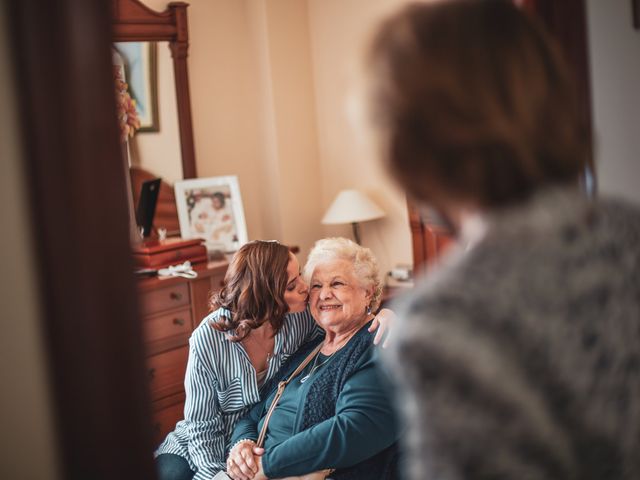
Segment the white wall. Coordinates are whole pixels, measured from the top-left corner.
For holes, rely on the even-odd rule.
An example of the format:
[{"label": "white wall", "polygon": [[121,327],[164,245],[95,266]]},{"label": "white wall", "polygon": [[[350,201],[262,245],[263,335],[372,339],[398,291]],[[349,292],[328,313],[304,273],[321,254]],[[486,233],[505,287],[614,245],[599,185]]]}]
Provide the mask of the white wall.
[{"label": "white wall", "polygon": [[640,30],[634,30],[632,24],[630,0],[587,0],[588,33],[589,39],[595,140],[596,168],[599,192],[620,196],[640,204]]},{"label": "white wall", "polygon": [[4,11],[4,4],[0,4],[0,106],[0,212],[3,228],[0,244],[0,262],[3,274],[0,280],[0,382],[2,389],[0,397],[0,424],[3,430],[0,445],[0,479],[53,480],[59,477],[49,390],[47,381],[40,325],[39,304],[33,259],[32,233],[28,225],[27,192],[25,188],[14,100],[15,94],[12,82],[12,69],[9,64]]}]

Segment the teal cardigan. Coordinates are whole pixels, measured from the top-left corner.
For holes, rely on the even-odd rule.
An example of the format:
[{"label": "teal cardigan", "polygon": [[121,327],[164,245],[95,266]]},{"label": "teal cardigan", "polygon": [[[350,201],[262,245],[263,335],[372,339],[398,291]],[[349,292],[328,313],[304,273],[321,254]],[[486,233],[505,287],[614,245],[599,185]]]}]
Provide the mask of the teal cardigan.
[{"label": "teal cardigan", "polygon": [[[391,397],[388,385],[377,365],[378,349],[372,343],[372,336],[365,325],[346,345],[333,355],[332,359],[315,371],[300,389],[299,380],[310,370],[311,364],[292,382],[297,382],[296,388],[290,389],[297,398],[284,399],[290,405],[298,408],[275,410],[271,422],[288,423],[293,426],[292,434],[287,438],[268,436],[262,461],[264,472],[270,478],[296,476],[327,468],[344,469],[370,463],[380,475],[380,467],[395,471],[393,447],[399,435],[398,423],[391,402]],[[285,379],[302,361],[318,342],[301,347],[300,352],[290,359],[273,381],[263,388],[263,400],[252,408],[248,415],[236,424],[230,445],[241,439],[257,439],[259,426],[275,394],[275,388],[279,379]],[[278,415],[294,415],[293,419],[277,419]],[[377,463],[365,460],[380,456],[382,451],[385,459],[377,458]],[[340,478],[339,471],[331,477]],[[393,473],[386,478],[396,478]],[[360,468],[361,479],[364,471]]]}]

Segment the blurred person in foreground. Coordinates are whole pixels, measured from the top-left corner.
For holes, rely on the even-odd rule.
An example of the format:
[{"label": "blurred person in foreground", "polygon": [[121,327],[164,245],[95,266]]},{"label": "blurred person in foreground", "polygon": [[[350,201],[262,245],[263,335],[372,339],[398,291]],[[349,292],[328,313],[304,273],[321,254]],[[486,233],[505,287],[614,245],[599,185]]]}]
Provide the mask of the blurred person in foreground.
[{"label": "blurred person in foreground", "polygon": [[411,4],[384,21],[378,29],[368,55],[371,111],[385,165],[412,197],[437,209],[471,249],[451,251],[436,272],[423,279],[397,311],[401,321],[387,358],[402,391],[400,400],[410,431],[405,441],[411,479],[640,479],[640,214],[634,207],[610,199],[589,199],[577,184],[586,167],[589,148],[569,76],[557,50],[541,27],[507,0],[458,0]]}]

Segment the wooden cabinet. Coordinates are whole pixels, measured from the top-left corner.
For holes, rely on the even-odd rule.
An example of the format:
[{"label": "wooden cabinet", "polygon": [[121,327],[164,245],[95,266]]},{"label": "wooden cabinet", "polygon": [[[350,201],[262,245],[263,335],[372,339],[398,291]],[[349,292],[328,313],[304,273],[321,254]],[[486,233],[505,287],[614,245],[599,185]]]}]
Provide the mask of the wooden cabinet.
[{"label": "wooden cabinet", "polygon": [[177,422],[183,418],[185,395],[184,390],[179,393],[154,401],[152,405],[153,425],[153,433],[156,444],[159,444],[165,438],[166,434],[173,430]]},{"label": "wooden cabinet", "polygon": [[418,274],[426,270],[435,265],[442,254],[454,241],[453,233],[441,222],[424,214],[414,204],[408,203],[409,217],[412,236],[413,255],[414,263],[414,275]]},{"label": "wooden cabinet", "polygon": [[158,445],[183,416],[185,396],[184,389],[184,378],[188,356],[188,340],[192,331],[210,311],[209,302],[211,293],[221,288],[227,267],[227,262],[214,262],[205,266],[197,267],[198,277],[194,279],[174,278],[161,280],[157,278],[147,279],[139,281],[141,320],[143,324],[148,382],[152,403],[154,438]]}]

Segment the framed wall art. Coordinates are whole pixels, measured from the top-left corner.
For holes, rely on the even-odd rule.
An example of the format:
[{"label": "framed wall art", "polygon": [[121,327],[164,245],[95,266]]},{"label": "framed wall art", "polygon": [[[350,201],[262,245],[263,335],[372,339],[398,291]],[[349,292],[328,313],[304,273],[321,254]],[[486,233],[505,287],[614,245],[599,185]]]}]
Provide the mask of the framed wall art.
[{"label": "framed wall art", "polygon": [[185,238],[203,238],[209,252],[217,252],[230,253],[234,252],[248,240],[243,207],[238,180],[236,176],[221,176],[215,177],[192,179],[176,182],[174,186],[181,236]]},{"label": "framed wall art", "polygon": [[138,132],[159,132],[157,76],[157,42],[118,42],[114,45],[123,62],[125,74],[125,80],[129,86],[129,92],[136,103],[136,108],[141,125]]}]

